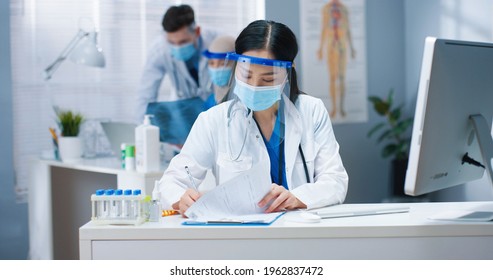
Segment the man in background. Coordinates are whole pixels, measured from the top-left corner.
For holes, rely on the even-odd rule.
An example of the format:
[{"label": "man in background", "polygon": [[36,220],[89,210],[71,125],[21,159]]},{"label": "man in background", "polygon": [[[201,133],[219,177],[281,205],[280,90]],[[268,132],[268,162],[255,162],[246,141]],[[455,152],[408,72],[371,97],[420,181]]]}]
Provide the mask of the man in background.
[{"label": "man in background", "polygon": [[216,36],[215,32],[202,31],[200,27],[196,25],[193,9],[188,5],[171,6],[165,14],[162,21],[162,25],[165,32],[156,39],[151,45],[140,82],[138,90],[136,114],[136,121],[141,123],[147,110],[149,103],[156,102],[163,78],[167,75],[169,76],[173,90],[168,89],[164,92],[169,95],[163,99],[171,101],[187,99],[199,97],[205,100],[211,91],[211,84],[207,69],[207,63],[206,59],[202,57],[201,53],[208,48],[210,43]]}]

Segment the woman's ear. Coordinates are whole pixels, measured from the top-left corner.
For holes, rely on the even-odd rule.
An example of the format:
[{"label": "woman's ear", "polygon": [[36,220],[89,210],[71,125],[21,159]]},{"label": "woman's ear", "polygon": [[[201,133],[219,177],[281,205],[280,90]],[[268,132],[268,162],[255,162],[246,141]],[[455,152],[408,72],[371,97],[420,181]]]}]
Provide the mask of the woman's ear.
[{"label": "woman's ear", "polygon": [[195,33],[196,36],[199,37],[201,33],[201,29],[200,26],[196,26]]}]

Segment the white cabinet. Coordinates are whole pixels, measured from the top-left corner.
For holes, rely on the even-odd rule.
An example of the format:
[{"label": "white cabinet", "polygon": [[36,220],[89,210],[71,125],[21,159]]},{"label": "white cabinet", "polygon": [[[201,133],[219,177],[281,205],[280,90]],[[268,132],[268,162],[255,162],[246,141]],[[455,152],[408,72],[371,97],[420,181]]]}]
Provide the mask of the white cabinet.
[{"label": "white cabinet", "polygon": [[29,223],[30,249],[29,258],[34,259],[79,259],[79,240],[78,229],[91,218],[91,208],[90,195],[98,189],[118,188],[131,189],[142,189],[143,193],[151,195],[154,185],[154,181],[161,178],[163,172],[144,173],[122,170],[120,166],[120,161],[116,158],[109,157],[105,158],[84,159],[76,163],[65,163],[57,161],[33,159],[31,163],[31,174],[29,188]]}]

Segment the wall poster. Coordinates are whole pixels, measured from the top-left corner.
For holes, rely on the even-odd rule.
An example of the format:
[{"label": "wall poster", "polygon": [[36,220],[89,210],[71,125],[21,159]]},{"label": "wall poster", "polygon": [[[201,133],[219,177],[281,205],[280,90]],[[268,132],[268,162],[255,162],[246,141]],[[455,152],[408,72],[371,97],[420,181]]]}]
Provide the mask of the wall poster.
[{"label": "wall poster", "polygon": [[302,82],[303,88],[308,94],[322,99],[327,108],[333,124],[343,123],[366,122],[368,118],[367,103],[366,46],[365,17],[365,0],[305,0],[300,2],[301,40],[301,52]]}]

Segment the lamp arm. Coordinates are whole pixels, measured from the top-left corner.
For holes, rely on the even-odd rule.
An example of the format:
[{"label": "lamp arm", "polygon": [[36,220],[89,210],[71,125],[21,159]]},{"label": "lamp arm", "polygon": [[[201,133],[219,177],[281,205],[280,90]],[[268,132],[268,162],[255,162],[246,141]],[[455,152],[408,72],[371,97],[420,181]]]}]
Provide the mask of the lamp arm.
[{"label": "lamp arm", "polygon": [[90,34],[88,33],[90,32],[83,31],[81,28],[78,32],[65,48],[59,55],[55,60],[55,61],[48,66],[44,71],[46,80],[49,80],[54,72],[57,70],[60,65],[67,57],[70,53],[75,47],[81,39]]}]

